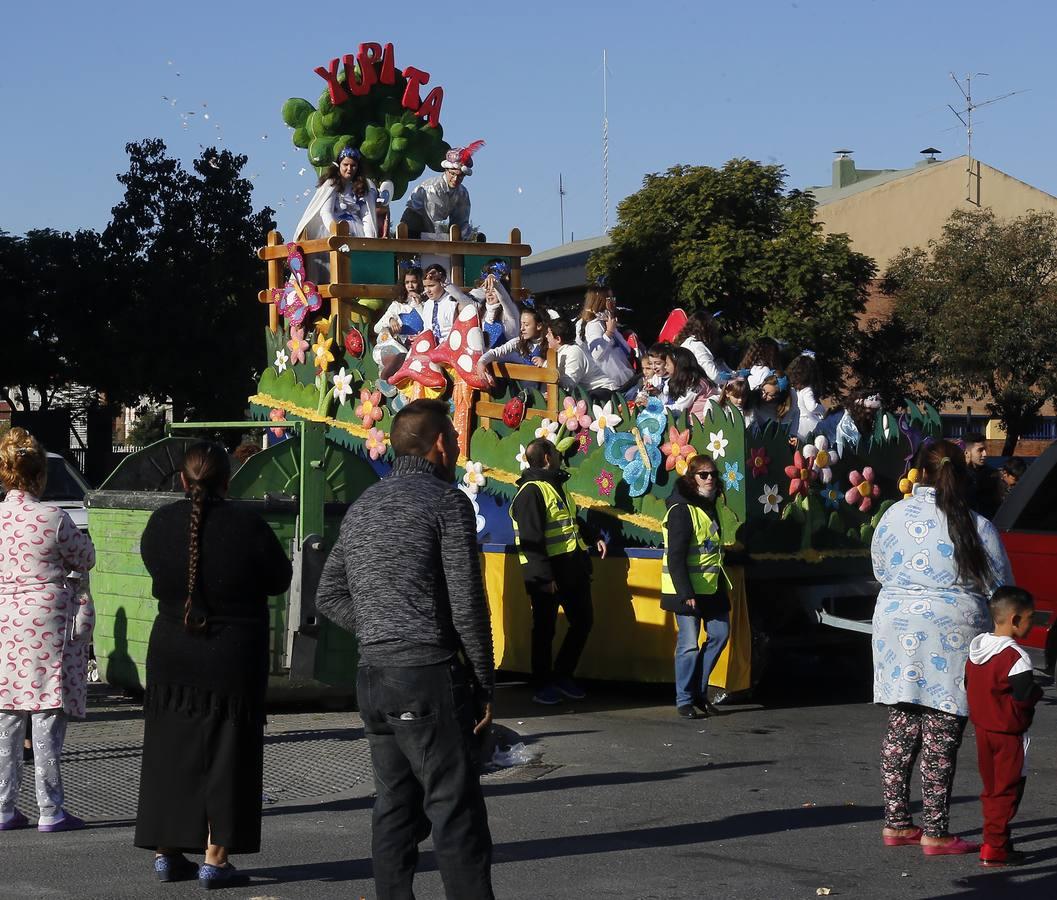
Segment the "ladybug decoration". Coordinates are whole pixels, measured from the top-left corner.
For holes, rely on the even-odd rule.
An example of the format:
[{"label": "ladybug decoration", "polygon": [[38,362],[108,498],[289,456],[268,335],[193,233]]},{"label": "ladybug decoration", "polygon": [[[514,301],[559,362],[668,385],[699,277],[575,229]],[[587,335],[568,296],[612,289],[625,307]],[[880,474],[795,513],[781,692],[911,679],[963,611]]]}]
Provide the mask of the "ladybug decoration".
[{"label": "ladybug decoration", "polygon": [[346,333],[344,339],[345,347],[349,354],[356,358],[362,358],[365,349],[363,337],[360,331],[355,328],[350,328]]},{"label": "ladybug decoration", "polygon": [[522,392],[510,400],[503,406],[502,419],[505,425],[513,429],[519,428],[525,418],[526,410],[526,392]]}]

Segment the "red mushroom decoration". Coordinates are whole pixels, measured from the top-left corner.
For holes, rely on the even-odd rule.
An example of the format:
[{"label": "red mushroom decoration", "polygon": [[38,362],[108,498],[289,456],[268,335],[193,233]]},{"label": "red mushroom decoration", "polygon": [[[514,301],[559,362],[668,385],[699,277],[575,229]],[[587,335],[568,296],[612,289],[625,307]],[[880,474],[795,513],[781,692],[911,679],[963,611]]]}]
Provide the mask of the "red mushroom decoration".
[{"label": "red mushroom decoration", "polygon": [[433,362],[449,367],[465,382],[473,388],[486,389],[490,384],[478,374],[477,364],[485,348],[485,341],[478,311],[474,305],[468,304],[460,309],[451,330],[443,344],[431,351],[429,357]]},{"label": "red mushroom decoration", "polygon": [[435,349],[435,338],[430,330],[422,332],[411,341],[411,347],[403,363],[396,373],[388,379],[389,383],[398,386],[409,379],[429,388],[442,389],[447,386],[447,379],[440,367],[431,358],[431,354]]}]

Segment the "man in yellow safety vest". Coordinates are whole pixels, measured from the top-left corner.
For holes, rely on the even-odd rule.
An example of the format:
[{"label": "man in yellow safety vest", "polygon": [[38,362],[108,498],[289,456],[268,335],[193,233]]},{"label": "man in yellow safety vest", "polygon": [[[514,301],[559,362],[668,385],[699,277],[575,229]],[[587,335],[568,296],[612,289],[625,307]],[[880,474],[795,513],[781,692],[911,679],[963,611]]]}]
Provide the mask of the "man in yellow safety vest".
[{"label": "man in yellow safety vest", "polygon": [[[675,656],[676,707],[679,717],[697,719],[719,713],[707,697],[709,678],[729,637],[730,606],[727,591],[729,584],[723,565],[723,553],[716,502],[721,490],[718,471],[714,461],[706,454],[699,454],[690,461],[685,475],[680,478],[667,502],[668,508],[662,524],[664,547],[661,580],[661,607],[676,614],[678,633]],[[698,647],[702,624],[706,633],[705,643]]]},{"label": "man in yellow safety vest", "polygon": [[[525,450],[526,467],[518,482],[518,491],[510,507],[515,540],[533,613],[531,652],[533,701],[548,705],[560,703],[562,698],[583,699],[586,694],[572,678],[593,623],[591,595],[591,562],[577,522],[576,506],[564,483],[570,475],[561,469],[562,457],[555,445],[543,437],[531,442]],[[569,630],[552,665],[552,647],[559,606],[564,610]],[[596,545],[601,558],[606,556],[606,543],[599,539]]]}]

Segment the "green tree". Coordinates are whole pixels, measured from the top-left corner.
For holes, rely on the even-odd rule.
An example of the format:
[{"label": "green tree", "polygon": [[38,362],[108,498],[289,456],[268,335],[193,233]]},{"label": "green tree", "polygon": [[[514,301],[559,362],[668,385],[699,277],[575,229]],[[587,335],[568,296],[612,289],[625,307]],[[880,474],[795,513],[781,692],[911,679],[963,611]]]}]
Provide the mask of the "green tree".
[{"label": "green tree", "polygon": [[1001,221],[990,210],[960,211],[953,212],[940,237],[926,248],[905,249],[890,263],[881,286],[895,299],[890,324],[907,336],[901,367],[911,379],[920,383],[934,403],[965,398],[980,402],[1007,428],[1004,453],[1009,455],[1042,406],[1057,389],[1057,216],[1034,212],[1013,220]]},{"label": "green tree", "polygon": [[130,160],[129,171],[117,178],[126,191],[103,235],[114,286],[111,330],[102,352],[96,356],[95,382],[105,386],[110,400],[136,405],[143,396],[155,402],[172,401],[175,418],[225,419],[241,417],[259,369],[259,342],[264,320],[256,296],[263,282],[263,267],[255,253],[274,224],[271,209],[253,210],[251,182],[240,175],[248,158],[209,147],[187,172],[178,161],[167,156],[164,142],[154,139],[126,145]]},{"label": "green tree", "polygon": [[166,413],[164,407],[147,407],[140,411],[134,423],[127,436],[127,444],[138,447],[144,447],[161,439],[165,434],[165,428],[167,421]]},{"label": "green tree", "polygon": [[655,334],[671,309],[721,311],[726,332],[743,343],[762,334],[815,350],[828,383],[836,383],[856,344],[856,318],[865,308],[867,286],[876,271],[871,259],[852,250],[847,235],[825,235],[814,218],[815,202],[809,193],[785,190],[785,170],[781,167],[735,158],[719,169],[705,166],[675,166],[663,174],[646,175],[641,190],[620,202],[611,244],[593,254],[588,265],[589,277],[604,275],[625,304],[634,308],[633,323],[645,335]]}]

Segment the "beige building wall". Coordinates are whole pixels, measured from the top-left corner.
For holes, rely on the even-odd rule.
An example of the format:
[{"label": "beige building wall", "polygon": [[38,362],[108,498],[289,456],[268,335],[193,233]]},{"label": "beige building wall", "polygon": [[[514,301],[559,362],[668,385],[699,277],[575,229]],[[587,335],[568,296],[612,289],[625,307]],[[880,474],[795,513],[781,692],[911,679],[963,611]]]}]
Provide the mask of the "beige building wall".
[{"label": "beige building wall", "polygon": [[[976,209],[978,205],[966,201],[968,157],[962,157],[921,166],[919,170],[874,187],[868,187],[819,207],[815,215],[827,233],[846,233],[851,237],[854,249],[871,257],[877,262],[879,276],[894,256],[905,247],[926,247],[929,241],[939,238],[944,224],[955,209]],[[999,218],[1014,218],[1032,210],[1057,214],[1057,198],[987,165],[974,161],[980,172],[978,199],[980,207],[990,207]],[[976,178],[972,179],[971,195],[977,200]]]}]

